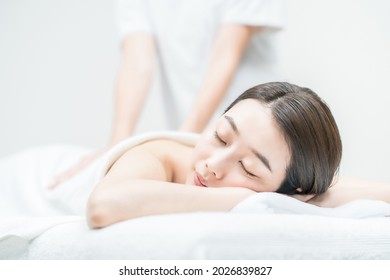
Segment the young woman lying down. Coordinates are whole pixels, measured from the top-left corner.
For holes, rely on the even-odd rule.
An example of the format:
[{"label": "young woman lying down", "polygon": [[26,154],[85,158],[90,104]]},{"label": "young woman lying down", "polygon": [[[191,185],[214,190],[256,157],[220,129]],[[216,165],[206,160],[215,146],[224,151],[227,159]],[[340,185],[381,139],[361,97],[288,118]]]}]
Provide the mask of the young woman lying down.
[{"label": "young woman lying down", "polygon": [[390,185],[336,178],[342,154],[342,144],[336,123],[328,106],[312,90],[287,83],[275,82],[256,86],[247,90],[236,99],[216,122],[203,132],[195,146],[186,145],[173,140],[162,139],[149,141],[131,148],[116,161],[94,189],[89,199],[87,210],[88,222],[91,228],[101,228],[120,221],[149,215],[199,211],[228,211],[245,199],[259,192],[276,192],[288,195],[315,205],[326,207],[335,207],[353,200],[362,199],[384,200],[390,204]]}]

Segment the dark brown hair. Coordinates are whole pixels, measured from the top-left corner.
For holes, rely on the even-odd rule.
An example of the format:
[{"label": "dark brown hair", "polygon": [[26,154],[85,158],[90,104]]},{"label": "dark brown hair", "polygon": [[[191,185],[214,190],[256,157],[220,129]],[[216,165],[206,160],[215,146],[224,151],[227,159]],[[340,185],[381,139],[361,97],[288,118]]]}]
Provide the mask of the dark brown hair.
[{"label": "dark brown hair", "polygon": [[[227,111],[239,102],[246,99],[254,99],[268,106],[272,111],[273,116],[281,130],[289,147],[291,157],[289,165],[286,171],[286,177],[277,191],[277,192],[287,194],[320,194],[326,191],[331,185],[335,175],[337,174],[342,154],[342,144],[337,125],[329,108],[323,100],[315,93],[312,90],[285,82],[273,82],[255,86],[249,89],[239,96],[225,111]],[[297,192],[297,188],[301,188],[303,192]]]}]

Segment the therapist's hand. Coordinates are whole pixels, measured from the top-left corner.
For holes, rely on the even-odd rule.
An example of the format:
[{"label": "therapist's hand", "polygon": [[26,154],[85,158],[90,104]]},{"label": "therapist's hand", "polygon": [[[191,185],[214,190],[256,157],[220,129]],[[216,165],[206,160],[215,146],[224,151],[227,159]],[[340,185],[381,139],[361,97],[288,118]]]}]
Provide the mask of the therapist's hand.
[{"label": "therapist's hand", "polygon": [[109,149],[107,148],[96,152],[87,155],[81,158],[77,163],[67,170],[57,175],[53,180],[48,186],[47,189],[52,190],[65,181],[76,175],[82,171],[98,158],[105,152]]}]

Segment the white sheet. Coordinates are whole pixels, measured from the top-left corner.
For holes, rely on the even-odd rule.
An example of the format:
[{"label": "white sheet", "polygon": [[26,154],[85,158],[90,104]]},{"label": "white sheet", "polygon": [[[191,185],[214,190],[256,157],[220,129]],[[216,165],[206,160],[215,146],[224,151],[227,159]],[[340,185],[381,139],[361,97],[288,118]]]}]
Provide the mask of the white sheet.
[{"label": "white sheet", "polygon": [[238,205],[229,213],[201,213],[181,214],[147,217],[123,222],[101,230],[90,230],[86,225],[84,216],[86,203],[91,190],[114,160],[130,147],[153,138],[169,138],[190,143],[196,141],[198,135],[167,132],[141,135],[122,142],[81,174],[58,187],[54,192],[50,193],[45,188],[55,174],[72,164],[89,150],[79,148],[58,146],[36,149],[15,155],[0,161],[0,259],[142,259],[313,259],[365,259],[369,258],[390,259],[390,219],[384,217],[390,214],[390,204],[377,201],[358,201],[335,209],[319,208],[280,194],[270,193],[258,194],[249,198]]},{"label": "white sheet", "polygon": [[350,219],[311,215],[228,213],[193,213],[144,217],[119,223],[101,230],[89,230],[84,222],[75,222],[58,225],[45,232],[33,241],[27,250],[19,257],[27,259],[390,259],[390,227],[389,218]]}]

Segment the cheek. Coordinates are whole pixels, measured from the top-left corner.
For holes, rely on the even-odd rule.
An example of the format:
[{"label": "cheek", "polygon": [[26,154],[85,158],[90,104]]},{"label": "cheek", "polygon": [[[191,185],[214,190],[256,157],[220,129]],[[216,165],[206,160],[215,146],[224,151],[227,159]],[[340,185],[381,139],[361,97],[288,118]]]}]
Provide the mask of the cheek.
[{"label": "cheek", "polygon": [[234,170],[228,170],[223,179],[218,182],[217,183],[219,187],[235,187],[246,188],[250,188],[250,189],[254,187],[254,185],[253,181],[248,178],[247,178],[238,172]]},{"label": "cheek", "polygon": [[194,152],[192,159],[192,167],[195,167],[199,161],[201,161],[203,157],[203,154],[201,150],[197,149],[195,149]]},{"label": "cheek", "polygon": [[237,187],[249,189],[256,192],[274,192],[279,188],[273,183],[268,181],[264,182],[255,181],[241,174],[239,171],[237,172],[232,171],[226,176],[224,178],[221,182],[217,182],[217,187]]},{"label": "cheek", "polygon": [[200,143],[194,148],[193,163],[195,163],[207,159],[211,153],[211,151],[210,144],[206,143]]}]

